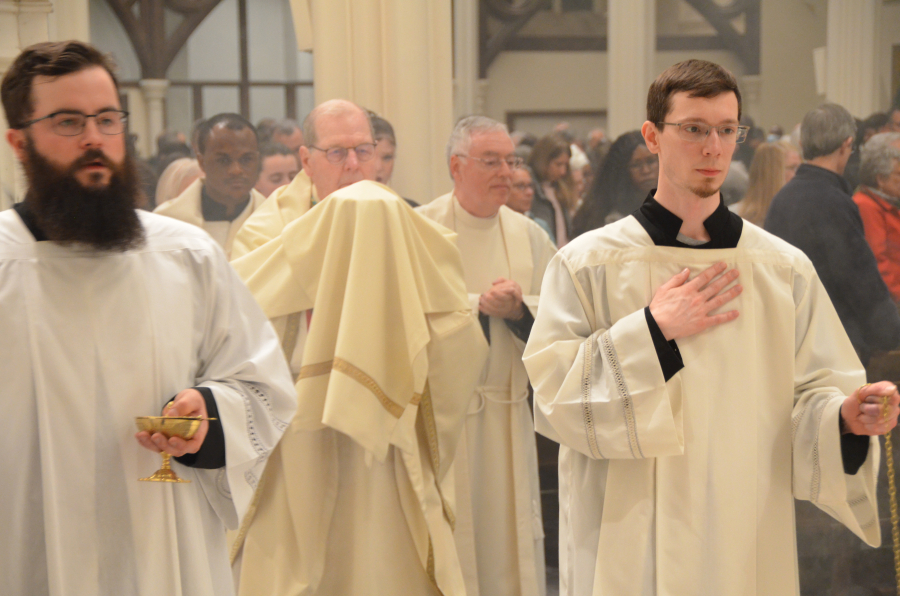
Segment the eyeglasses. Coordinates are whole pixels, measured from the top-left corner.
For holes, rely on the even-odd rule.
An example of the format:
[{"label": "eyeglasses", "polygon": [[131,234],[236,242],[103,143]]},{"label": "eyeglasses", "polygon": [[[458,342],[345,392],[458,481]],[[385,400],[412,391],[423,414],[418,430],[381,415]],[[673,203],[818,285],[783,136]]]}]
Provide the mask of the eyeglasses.
[{"label": "eyeglasses", "polygon": [[118,110],[106,110],[93,114],[85,114],[76,111],[64,110],[23,123],[20,128],[26,128],[38,122],[49,120],[52,132],[61,136],[77,136],[83,133],[89,118],[94,118],[98,130],[104,135],[117,135],[125,132],[129,112]]},{"label": "eyeglasses", "polygon": [[516,183],[511,186],[518,191],[524,192],[530,188],[532,188],[532,184],[528,183]]},{"label": "eyeglasses", "polygon": [[504,161],[511,171],[520,168],[524,164],[524,160],[522,158],[514,156],[509,156],[505,158],[494,157],[488,158],[480,158],[463,154],[455,154],[459,157],[472,159],[478,161],[487,169],[493,171],[500,170]]},{"label": "eyeglasses", "polygon": [[337,164],[343,163],[347,157],[350,150],[354,151],[358,161],[363,162],[367,161],[373,158],[375,154],[375,145],[372,143],[365,143],[349,148],[341,147],[335,147],[327,149],[311,146],[309,148],[324,152],[326,158],[330,163]]},{"label": "eyeglasses", "polygon": [[716,130],[719,138],[724,144],[742,143],[746,138],[750,127],[744,126],[730,125],[712,126],[702,123],[691,122],[683,123],[658,122],[657,125],[666,125],[677,126],[679,136],[684,140],[691,142],[704,142],[712,130]]},{"label": "eyeglasses", "polygon": [[636,161],[629,163],[627,167],[631,170],[636,172],[645,169],[649,170],[653,170],[658,168],[658,156],[652,156],[641,160]]}]

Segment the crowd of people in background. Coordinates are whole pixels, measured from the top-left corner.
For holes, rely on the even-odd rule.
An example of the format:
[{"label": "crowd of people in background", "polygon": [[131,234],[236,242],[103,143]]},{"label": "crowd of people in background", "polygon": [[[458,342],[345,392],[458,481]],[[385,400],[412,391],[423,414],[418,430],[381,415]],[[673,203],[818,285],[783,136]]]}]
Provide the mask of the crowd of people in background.
[{"label": "crowd of people in background", "polygon": [[[580,235],[619,220],[634,212],[654,190],[659,174],[659,157],[649,151],[640,130],[631,130],[610,141],[601,127],[577,135],[569,123],[563,121],[542,138],[522,130],[510,134],[523,165],[511,171],[508,207],[529,217],[543,229],[558,248]],[[853,121],[846,163],[833,171],[842,178],[858,209],[865,238],[878,264],[878,269],[895,302],[900,302],[900,106]],[[727,207],[749,222],[763,228],[773,200],[795,176],[804,159],[799,122],[786,134],[777,124],[766,132],[745,115],[740,122],[749,128],[746,141],[737,147],[721,196]],[[236,114],[225,118],[256,134],[247,133],[248,150],[257,154],[253,171],[259,171],[251,191],[234,182],[227,171],[213,172],[212,188],[233,185],[240,209],[226,209],[227,213],[209,217],[224,217],[235,229],[265,197],[291,182],[303,168],[299,149],[304,145],[303,127],[294,120],[263,119],[254,126]],[[146,209],[167,213],[176,199],[200,188],[198,180],[210,177],[209,167],[225,158],[210,158],[204,168],[201,145],[210,139],[197,139],[204,122],[196,122],[189,141],[183,132],[166,131],[158,137],[156,155],[138,162]],[[374,180],[390,187],[397,153],[397,137],[391,123],[374,112],[368,112],[374,137]],[[424,201],[419,197],[405,200],[413,207]],[[203,211],[197,202],[195,219],[201,221]],[[357,154],[362,161],[370,156]]]},{"label": "crowd of people in background", "polygon": [[[795,547],[814,543],[794,521],[793,498],[813,502],[874,548],[880,543],[875,486],[879,436],[896,426],[900,395],[892,382],[859,383],[900,376],[900,106],[860,121],[838,104],[816,106],[787,134],[778,126],[766,132],[744,115],[736,78],[718,64],[691,59],[669,67],[650,86],[646,123],[611,140],[598,128],[580,137],[565,121],[541,138],[477,114],[457,121],[445,146],[452,189],[441,197],[402,197],[390,188],[400,147],[390,121],[346,99],[324,101],[299,122],[220,113],[198,121],[190,132],[161,133],[152,158],[136,160],[112,64],[98,50],[76,41],[33,45],[17,58],[0,87],[10,145],[29,180],[25,199],[0,216],[0,287],[8,316],[0,321],[15,348],[0,363],[15,425],[8,437],[16,482],[0,489],[11,534],[0,569],[23,594],[62,584],[79,593],[338,594],[544,595],[547,562],[535,430],[559,445],[559,577],[565,593],[722,593],[734,576],[709,570],[763,569],[741,593],[775,594],[798,585]],[[141,429],[133,438],[144,450],[173,457],[192,485],[166,495],[128,488],[148,456],[114,425],[160,408],[166,418],[197,418],[198,433],[182,437]]]}]

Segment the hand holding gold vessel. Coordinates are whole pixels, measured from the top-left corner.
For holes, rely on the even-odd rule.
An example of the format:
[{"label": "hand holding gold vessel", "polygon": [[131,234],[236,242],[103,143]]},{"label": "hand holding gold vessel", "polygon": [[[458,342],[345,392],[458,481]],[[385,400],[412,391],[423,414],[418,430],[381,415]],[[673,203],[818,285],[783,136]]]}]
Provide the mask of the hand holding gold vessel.
[{"label": "hand holding gold vessel", "polygon": [[152,434],[146,431],[139,431],[135,436],[137,440],[143,447],[156,453],[166,453],[177,458],[190,453],[195,453],[200,449],[207,434],[209,424],[206,420],[208,416],[205,401],[202,395],[196,389],[185,389],[178,394],[175,399],[164,410],[163,415],[169,417],[196,417],[204,419],[190,440],[175,436],[170,437],[158,432]]}]

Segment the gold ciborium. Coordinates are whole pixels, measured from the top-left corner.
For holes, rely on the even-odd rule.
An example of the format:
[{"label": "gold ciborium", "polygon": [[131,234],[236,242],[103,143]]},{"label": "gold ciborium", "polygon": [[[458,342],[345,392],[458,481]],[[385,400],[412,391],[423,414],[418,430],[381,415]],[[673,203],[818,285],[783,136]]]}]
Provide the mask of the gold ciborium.
[{"label": "gold ciborium", "polygon": [[[156,433],[161,433],[167,438],[175,436],[189,441],[199,428],[201,422],[205,420],[214,420],[213,418],[189,417],[144,416],[135,418],[138,431],[146,431],[152,435]],[[141,481],[187,483],[192,481],[180,478],[170,467],[170,457],[169,453],[162,452],[162,467],[149,477],[138,479]]]}]

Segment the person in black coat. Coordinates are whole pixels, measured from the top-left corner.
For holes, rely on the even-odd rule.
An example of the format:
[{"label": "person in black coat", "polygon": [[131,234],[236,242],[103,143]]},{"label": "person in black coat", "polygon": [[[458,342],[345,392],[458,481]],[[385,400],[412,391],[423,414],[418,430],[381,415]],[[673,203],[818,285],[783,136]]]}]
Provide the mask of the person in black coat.
[{"label": "person in black coat", "polygon": [[896,349],[900,344],[900,315],[879,272],[875,258],[865,238],[863,224],[857,208],[851,197],[851,188],[842,175],[851,153],[856,127],[855,121],[846,109],[836,104],[825,104],[805,115],[801,128],[801,145],[806,162],[798,168],[795,177],[780,190],[774,198],[764,224],[765,229],[799,248],[811,259],[862,362],[866,364],[874,352]]}]

